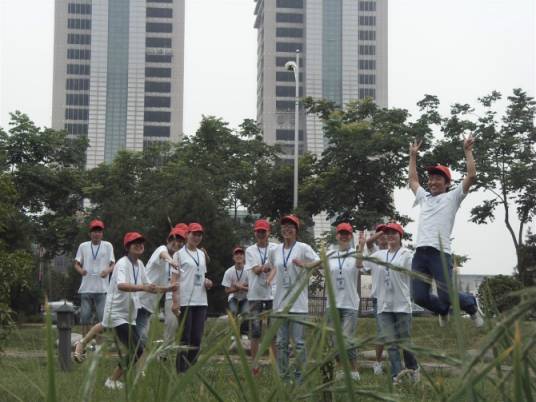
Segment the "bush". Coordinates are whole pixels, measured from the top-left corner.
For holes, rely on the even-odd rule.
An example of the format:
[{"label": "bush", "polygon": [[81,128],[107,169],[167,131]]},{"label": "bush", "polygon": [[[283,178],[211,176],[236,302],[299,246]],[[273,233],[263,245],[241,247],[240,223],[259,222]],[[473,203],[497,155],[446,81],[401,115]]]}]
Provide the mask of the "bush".
[{"label": "bush", "polygon": [[522,289],[522,283],[518,280],[511,276],[501,275],[497,275],[495,276],[486,278],[479,287],[478,292],[478,297],[483,311],[488,315],[492,315],[498,312],[501,313],[511,309],[520,302],[520,298],[516,296],[511,296],[511,293]]}]

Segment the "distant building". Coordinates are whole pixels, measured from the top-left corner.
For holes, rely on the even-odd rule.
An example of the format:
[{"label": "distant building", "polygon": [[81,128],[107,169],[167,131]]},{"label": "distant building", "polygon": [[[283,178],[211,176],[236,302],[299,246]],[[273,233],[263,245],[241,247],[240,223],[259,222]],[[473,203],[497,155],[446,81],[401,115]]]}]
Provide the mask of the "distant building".
[{"label": "distant building", "polygon": [[92,168],[103,162],[110,162],[120,149],[141,150],[152,142],[178,140],[183,134],[183,84],[185,8],[183,0],[55,0],[55,10],[53,104],[52,127],[56,129],[65,129],[70,136],[86,136],[89,140],[86,163],[87,168]]}]

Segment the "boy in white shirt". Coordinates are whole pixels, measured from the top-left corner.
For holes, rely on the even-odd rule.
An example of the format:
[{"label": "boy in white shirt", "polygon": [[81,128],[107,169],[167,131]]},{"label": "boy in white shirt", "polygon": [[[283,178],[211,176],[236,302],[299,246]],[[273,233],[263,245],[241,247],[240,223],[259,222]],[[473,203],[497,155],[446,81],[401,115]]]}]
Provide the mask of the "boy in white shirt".
[{"label": "boy in white shirt", "polygon": [[234,247],[233,254],[234,265],[226,270],[223,277],[222,284],[228,297],[228,306],[231,313],[235,316],[241,316],[243,321],[242,322],[240,328],[241,335],[247,335],[248,331],[248,324],[246,320],[244,320],[244,316],[248,311],[248,301],[247,297],[248,289],[248,277],[244,267],[245,254],[243,248],[239,247]]},{"label": "boy in white shirt", "polygon": [[91,319],[93,307],[99,323],[102,321],[107,289],[109,281],[108,278],[110,273],[112,273],[115,261],[113,247],[111,243],[102,240],[103,236],[104,224],[101,220],[96,219],[91,221],[89,225],[90,235],[90,240],[79,245],[75,259],[74,267],[81,276],[82,280],[78,292],[81,296],[81,309],[80,322],[82,326],[82,334],[86,335],[91,324]]}]

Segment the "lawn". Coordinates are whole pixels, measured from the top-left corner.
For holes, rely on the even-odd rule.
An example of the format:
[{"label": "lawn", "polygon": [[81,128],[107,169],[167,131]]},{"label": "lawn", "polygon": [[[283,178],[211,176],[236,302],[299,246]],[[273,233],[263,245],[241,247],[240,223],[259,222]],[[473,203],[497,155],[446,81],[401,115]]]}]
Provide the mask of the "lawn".
[{"label": "lawn", "polygon": [[[231,341],[231,331],[228,322],[211,318],[207,324],[201,356],[198,364],[187,374],[178,376],[175,372],[173,357],[160,363],[151,352],[145,371],[146,377],[130,378],[127,389],[122,391],[108,391],[102,384],[118,361],[114,353],[91,353],[89,359],[80,365],[73,364],[73,370],[66,373],[59,371],[54,361],[57,401],[216,401],[264,401],[327,400],[342,401],[350,400],[349,388],[359,401],[380,400],[411,401],[440,401],[459,390],[466,381],[460,374],[463,367],[472,359],[469,350],[479,351],[495,328],[492,324],[485,329],[476,329],[468,319],[461,319],[457,322],[460,326],[457,331],[453,322],[445,329],[439,327],[435,317],[420,317],[413,320],[413,342],[417,349],[418,359],[424,366],[425,375],[419,384],[406,383],[392,388],[388,375],[374,376],[368,362],[360,355],[362,377],[360,382],[346,383],[342,380],[330,382],[325,379],[326,363],[334,350],[328,346],[326,329],[319,324],[308,329],[308,368],[305,383],[301,385],[289,385],[281,383],[272,366],[265,358],[262,375],[251,382],[249,360],[241,360],[238,354],[230,355],[227,351]],[[46,331],[44,326],[23,326],[14,331],[4,348],[6,353],[0,359],[0,401],[46,401],[49,380],[47,359],[42,355],[46,348]],[[472,393],[457,400],[499,401],[504,399],[491,384],[497,379],[491,373],[488,380],[482,380],[472,386]],[[360,318],[356,340],[363,343],[360,351],[374,349],[370,337],[376,332],[374,318]],[[454,369],[433,368],[430,363],[438,363],[435,355],[455,357]],[[162,330],[160,322],[152,322],[151,339],[159,339]],[[107,334],[104,349],[111,344],[111,337]],[[508,383],[502,391],[511,392]],[[475,370],[484,368],[482,361]],[[530,332],[535,329],[531,327],[523,330]],[[460,342],[464,350],[461,355]]]}]

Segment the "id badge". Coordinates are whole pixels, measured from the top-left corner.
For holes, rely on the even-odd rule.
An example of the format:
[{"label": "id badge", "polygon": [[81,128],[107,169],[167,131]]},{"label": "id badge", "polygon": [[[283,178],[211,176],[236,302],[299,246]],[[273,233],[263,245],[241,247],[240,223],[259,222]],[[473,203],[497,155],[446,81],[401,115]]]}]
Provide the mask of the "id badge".
[{"label": "id badge", "polygon": [[291,284],[290,277],[290,275],[288,274],[284,274],[282,284],[283,288],[289,288]]},{"label": "id badge", "polygon": [[202,286],[202,275],[198,273],[196,273],[194,277],[194,286]]},{"label": "id badge", "polygon": [[337,279],[336,277],[336,282],[337,290],[344,290],[345,286],[345,282],[343,277],[338,277]]}]

